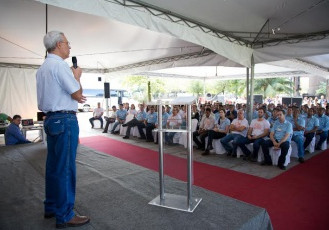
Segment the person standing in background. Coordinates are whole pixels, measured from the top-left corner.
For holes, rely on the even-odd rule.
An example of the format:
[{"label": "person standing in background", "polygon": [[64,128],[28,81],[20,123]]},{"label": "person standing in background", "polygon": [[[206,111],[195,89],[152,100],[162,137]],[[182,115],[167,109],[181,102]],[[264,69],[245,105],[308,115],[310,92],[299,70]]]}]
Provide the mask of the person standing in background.
[{"label": "person standing in background", "polygon": [[82,88],[80,82],[82,71],[79,67],[74,68],[70,68],[64,60],[68,58],[70,54],[70,44],[63,32],[51,31],[44,36],[43,42],[48,54],[44,62],[38,70],[36,74],[38,108],[46,114],[46,118],[44,122],[44,126],[47,137],[47,147],[46,176],[44,212],[44,218],[49,218],[56,217],[56,228],[77,227],[85,224],[90,221],[90,217],[76,215],[73,210],[75,201],[76,185],[76,155],[78,143],[79,129],[76,113],[79,103],[85,102],[85,98],[82,94]]}]

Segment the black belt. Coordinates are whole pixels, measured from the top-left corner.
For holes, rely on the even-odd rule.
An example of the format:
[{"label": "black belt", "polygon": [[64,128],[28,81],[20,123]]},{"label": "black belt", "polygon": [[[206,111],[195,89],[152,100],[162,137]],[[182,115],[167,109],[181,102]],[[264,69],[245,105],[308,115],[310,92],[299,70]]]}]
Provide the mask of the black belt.
[{"label": "black belt", "polygon": [[75,116],[76,112],[74,111],[67,111],[61,110],[63,111],[52,111],[47,113],[47,115],[49,115],[59,113],[70,114],[74,114]]}]

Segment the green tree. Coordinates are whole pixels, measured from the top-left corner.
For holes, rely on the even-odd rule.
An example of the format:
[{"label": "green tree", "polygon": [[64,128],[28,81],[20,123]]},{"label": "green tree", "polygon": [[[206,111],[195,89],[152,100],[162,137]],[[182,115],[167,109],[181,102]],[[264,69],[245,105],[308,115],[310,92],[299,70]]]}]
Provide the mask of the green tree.
[{"label": "green tree", "polygon": [[229,80],[224,83],[226,83],[225,92],[227,92],[232,93],[236,95],[236,97],[241,96],[244,92],[245,94],[246,88],[246,81],[244,80]]},{"label": "green tree", "polygon": [[143,95],[136,97],[138,98],[133,98],[141,102],[142,101],[147,101],[147,91],[148,81],[150,81],[151,85],[151,93],[153,97],[156,97],[165,92],[165,86],[164,88],[165,83],[162,79],[154,78],[150,78],[143,76],[129,76],[124,79],[123,84],[129,91],[134,92],[141,92],[142,94]]},{"label": "green tree", "polygon": [[322,82],[319,84],[319,88],[316,90],[316,94],[318,95],[323,94],[321,95],[326,95],[327,91],[326,93],[327,83],[326,82]]},{"label": "green tree", "polygon": [[193,94],[198,96],[203,94],[204,86],[203,87],[203,82],[199,81],[195,80],[197,81],[192,81],[189,86],[188,88],[188,92],[193,93]]},{"label": "green tree", "polygon": [[285,78],[266,78],[264,79],[256,79],[254,83],[254,93],[258,93],[263,95],[264,98],[269,97],[274,97],[279,93],[285,93],[290,95],[293,91],[292,87],[291,82],[289,79]]}]

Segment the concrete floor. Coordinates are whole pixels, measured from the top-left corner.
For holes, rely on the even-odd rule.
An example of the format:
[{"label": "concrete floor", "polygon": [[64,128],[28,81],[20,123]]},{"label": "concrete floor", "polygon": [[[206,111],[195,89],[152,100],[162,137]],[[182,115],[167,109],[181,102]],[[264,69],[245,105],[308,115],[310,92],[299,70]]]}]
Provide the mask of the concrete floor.
[{"label": "concrete floor", "polygon": [[[261,166],[257,163],[254,163],[245,161],[241,158],[234,158],[223,155],[211,154],[207,156],[201,156],[202,151],[194,149],[193,152],[193,159],[196,161],[201,162],[220,167],[230,169],[235,171],[244,173],[268,179],[270,179],[279,175],[284,172],[278,168],[274,166],[269,167]],[[95,123],[95,128],[91,130],[91,126],[88,119],[92,116],[92,112],[82,112],[77,115],[78,116],[80,131],[80,137],[97,136],[104,136],[115,139],[120,141],[150,149],[158,152],[158,145],[140,140],[136,138],[132,137],[129,139],[124,139],[119,135],[115,135],[108,133],[106,134],[102,133],[103,130],[99,128],[99,123],[97,120]],[[167,154],[176,155],[174,156],[185,158],[187,157],[187,150],[181,145],[174,146],[165,146],[164,152]],[[28,131],[27,134],[27,139],[34,141],[40,141],[39,136],[39,131]],[[288,170],[299,164],[296,158],[291,157],[291,162],[286,169]],[[318,151],[312,154],[306,154],[305,159],[307,164],[307,159],[317,154],[322,151]],[[0,146],[4,144],[4,136],[0,134]]]}]

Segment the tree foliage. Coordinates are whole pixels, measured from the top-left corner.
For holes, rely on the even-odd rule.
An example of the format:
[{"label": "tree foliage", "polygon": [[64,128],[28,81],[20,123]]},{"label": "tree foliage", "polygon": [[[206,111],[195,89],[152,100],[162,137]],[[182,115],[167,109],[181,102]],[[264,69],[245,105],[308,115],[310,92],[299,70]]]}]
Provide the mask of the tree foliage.
[{"label": "tree foliage", "polygon": [[202,95],[204,90],[203,82],[199,81],[195,80],[197,81],[192,81],[189,86],[188,88],[188,92],[192,93],[197,96]]},{"label": "tree foliage", "polygon": [[254,93],[258,93],[263,95],[264,98],[269,97],[274,97],[279,93],[291,94],[293,90],[292,87],[291,82],[289,79],[285,78],[267,78],[263,79],[256,79],[254,83]]},{"label": "tree foliage", "polygon": [[165,83],[162,79],[154,78],[150,78],[143,76],[129,76],[124,79],[123,84],[129,91],[134,92],[140,92],[142,95],[137,98],[133,98],[139,101],[146,101],[147,99],[147,95],[148,81],[150,81],[151,87],[151,94],[155,97],[159,95],[160,94],[165,92]]},{"label": "tree foliage", "polygon": [[325,95],[327,94],[326,90],[327,86],[327,83],[325,82],[321,82],[319,85],[318,89],[316,90],[316,94],[318,95],[322,95],[320,94]]}]

